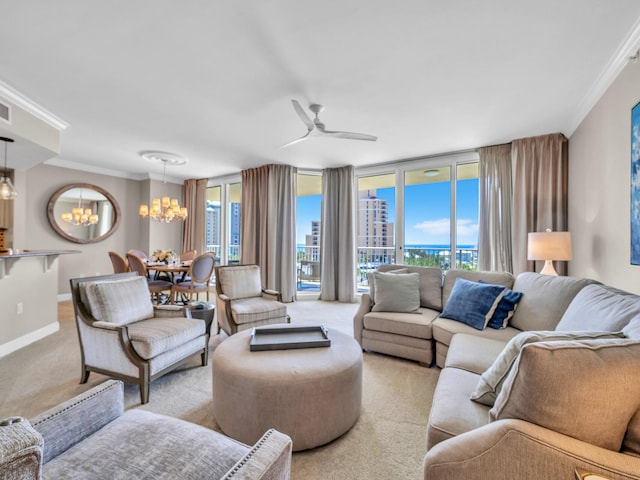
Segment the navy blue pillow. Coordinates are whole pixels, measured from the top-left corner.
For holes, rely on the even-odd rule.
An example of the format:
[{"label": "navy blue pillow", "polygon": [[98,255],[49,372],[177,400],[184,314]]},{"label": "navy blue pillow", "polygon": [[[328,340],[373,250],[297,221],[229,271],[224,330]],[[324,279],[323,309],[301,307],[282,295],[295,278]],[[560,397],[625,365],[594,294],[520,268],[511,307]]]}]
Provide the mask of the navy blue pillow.
[{"label": "navy blue pillow", "polygon": [[487,325],[493,314],[505,290],[505,287],[486,283],[473,282],[457,277],[448,300],[440,316],[440,317],[447,318],[459,321],[479,330],[483,330]]},{"label": "navy blue pillow", "polygon": [[515,309],[522,296],[522,292],[518,292],[506,289],[504,294],[487,326],[496,329],[505,328]]}]

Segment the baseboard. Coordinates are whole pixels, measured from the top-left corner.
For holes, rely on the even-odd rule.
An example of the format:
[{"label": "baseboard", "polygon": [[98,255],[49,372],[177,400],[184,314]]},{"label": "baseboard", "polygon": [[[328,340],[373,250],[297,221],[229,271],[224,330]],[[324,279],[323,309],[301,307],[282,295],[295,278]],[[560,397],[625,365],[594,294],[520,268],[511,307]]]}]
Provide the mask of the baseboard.
[{"label": "baseboard", "polygon": [[32,343],[56,332],[59,330],[60,326],[58,321],[57,321],[46,326],[10,341],[4,344],[0,345],[0,357],[5,356]]},{"label": "baseboard", "polygon": [[67,293],[63,294],[58,294],[57,296],[57,300],[58,302],[67,301],[72,299],[71,293]]}]

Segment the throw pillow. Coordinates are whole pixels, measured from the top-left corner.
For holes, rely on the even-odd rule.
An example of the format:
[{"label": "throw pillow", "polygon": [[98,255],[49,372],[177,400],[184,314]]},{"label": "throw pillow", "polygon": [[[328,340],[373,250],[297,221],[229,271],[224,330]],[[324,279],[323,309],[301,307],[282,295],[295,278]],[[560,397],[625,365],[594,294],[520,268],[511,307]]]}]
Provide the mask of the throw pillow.
[{"label": "throw pillow", "polygon": [[474,401],[489,406],[493,405],[503,386],[505,380],[522,349],[526,344],[549,341],[603,339],[626,338],[622,332],[613,333],[609,332],[568,332],[546,331],[530,331],[520,333],[511,339],[493,363],[481,376],[476,388],[469,398]]},{"label": "throw pillow", "polygon": [[[513,315],[518,303],[523,295],[522,292],[518,292],[507,289],[505,289],[503,296],[496,308],[496,309],[487,326],[488,327],[496,329],[501,329],[506,328],[509,320]],[[479,283],[488,283],[483,280],[479,280]]]},{"label": "throw pillow", "polygon": [[[369,286],[369,294],[371,299],[371,303],[375,305],[375,278],[374,273],[378,273],[377,272],[371,272],[367,273],[367,277]],[[384,272],[379,272],[381,273],[404,274],[409,273],[407,268],[400,268],[392,270],[388,270]]]},{"label": "throw pillow", "polygon": [[124,279],[118,280],[87,282],[80,285],[85,289],[85,294],[92,316],[97,320],[122,325],[154,317],[153,306],[151,302],[147,280],[143,277],[131,277]]},{"label": "throw pillow", "polygon": [[625,340],[593,340],[589,341],[555,341],[538,343],[525,346],[506,381],[503,389],[489,413],[491,420],[508,419],[520,419],[609,450],[619,452],[627,429],[640,404],[640,342]]},{"label": "throw pillow", "polygon": [[459,321],[479,330],[483,330],[487,325],[493,314],[505,291],[505,287],[496,285],[469,281],[458,277],[455,282],[446,304],[440,316]]},{"label": "throw pillow", "polygon": [[383,312],[416,313],[420,313],[419,273],[395,274],[378,272],[374,272],[374,286],[376,303],[372,306],[372,311]]}]

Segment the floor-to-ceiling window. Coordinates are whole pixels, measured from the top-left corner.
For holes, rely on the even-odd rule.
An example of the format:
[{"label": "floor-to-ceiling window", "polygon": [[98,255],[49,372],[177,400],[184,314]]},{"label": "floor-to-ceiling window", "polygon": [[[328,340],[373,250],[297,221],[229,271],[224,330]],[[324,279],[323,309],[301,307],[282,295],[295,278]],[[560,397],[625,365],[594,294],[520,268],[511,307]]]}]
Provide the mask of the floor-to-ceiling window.
[{"label": "floor-to-ceiling window", "polygon": [[222,225],[221,216],[221,186],[213,186],[207,188],[206,197],[206,217],[205,240],[205,248],[206,252],[212,252],[215,254],[216,264],[220,264],[221,245],[222,233],[221,229]]},{"label": "floor-to-ceiling window", "polygon": [[430,266],[435,266],[445,270],[451,268],[452,263],[451,250],[451,166],[413,170],[406,171],[404,177],[404,263],[409,265]]},{"label": "floor-to-ceiling window", "polygon": [[227,198],[228,210],[228,218],[227,223],[228,227],[227,248],[227,264],[238,264],[240,259],[241,223],[241,207],[242,183],[232,183],[227,186],[228,190]]},{"label": "floor-to-ceiling window", "polygon": [[478,238],[479,198],[478,162],[473,162],[456,165],[456,194],[455,198],[456,212],[456,246],[455,269],[477,270]]},{"label": "floor-to-ceiling window", "polygon": [[358,214],[357,237],[357,277],[359,289],[368,287],[367,274],[381,264],[396,263],[395,241],[396,195],[396,174],[390,173],[377,175],[363,176],[358,178]]},{"label": "floor-to-ceiling window", "polygon": [[297,287],[298,292],[320,292],[320,246],[321,224],[322,182],[322,176],[318,174],[306,174],[300,173],[297,177],[296,231]]}]

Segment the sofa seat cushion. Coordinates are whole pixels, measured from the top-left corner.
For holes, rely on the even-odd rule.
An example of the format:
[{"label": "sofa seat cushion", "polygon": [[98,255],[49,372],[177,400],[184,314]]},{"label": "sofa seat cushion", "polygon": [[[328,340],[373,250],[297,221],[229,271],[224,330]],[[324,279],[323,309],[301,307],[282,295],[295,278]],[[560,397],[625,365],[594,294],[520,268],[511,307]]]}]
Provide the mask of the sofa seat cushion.
[{"label": "sofa seat cushion", "polygon": [[259,297],[252,297],[248,298],[240,298],[231,301],[231,311],[234,322],[239,325],[247,323],[269,320],[284,318],[287,314],[287,310],[286,305],[280,302]]},{"label": "sofa seat cushion", "polygon": [[473,335],[484,338],[488,338],[507,342],[521,331],[511,327],[507,327],[503,329],[486,329],[480,332],[472,327],[457,321],[440,317],[435,319],[431,325],[433,338],[438,342],[448,346],[451,342],[454,335],[462,333]]},{"label": "sofa seat cushion", "polygon": [[560,276],[551,276],[530,272],[525,272],[518,275],[514,283],[513,290],[524,293],[510,321],[510,325],[522,331],[531,330],[554,330],[571,302],[580,290],[586,286],[597,282],[589,279]]},{"label": "sofa seat cushion", "polygon": [[585,287],[576,295],[566,310],[555,330],[567,331],[590,330],[609,331],[613,332],[622,330],[632,319],[640,314],[640,296],[636,295],[604,285],[592,284]]},{"label": "sofa seat cushion", "polygon": [[136,352],[143,358],[147,360],[154,358],[158,355],[171,350],[205,334],[206,326],[203,320],[179,317],[170,318],[154,318],[133,323],[128,326],[129,337]]},{"label": "sofa seat cushion", "polygon": [[68,479],[83,478],[116,480],[136,478],[161,479],[202,479],[221,478],[249,451],[249,447],[207,428],[177,419],[133,408],[123,415],[44,465],[43,478]]},{"label": "sofa seat cushion", "polygon": [[448,367],[441,371],[435,391],[431,408],[427,433],[427,444],[428,450],[439,442],[485,425],[489,423],[489,407],[470,401],[469,396],[474,389],[478,381],[479,375],[462,369]]},{"label": "sofa seat cushion", "polygon": [[480,375],[484,373],[494,362],[508,343],[504,340],[487,338],[476,335],[462,334],[457,334],[452,337],[451,343],[447,352],[445,367],[450,367],[462,369]]},{"label": "sofa seat cushion", "polygon": [[419,314],[411,313],[385,312],[371,312],[366,314],[363,320],[365,329],[424,339],[432,339],[431,325],[435,318],[439,315],[438,311],[420,307]]}]

